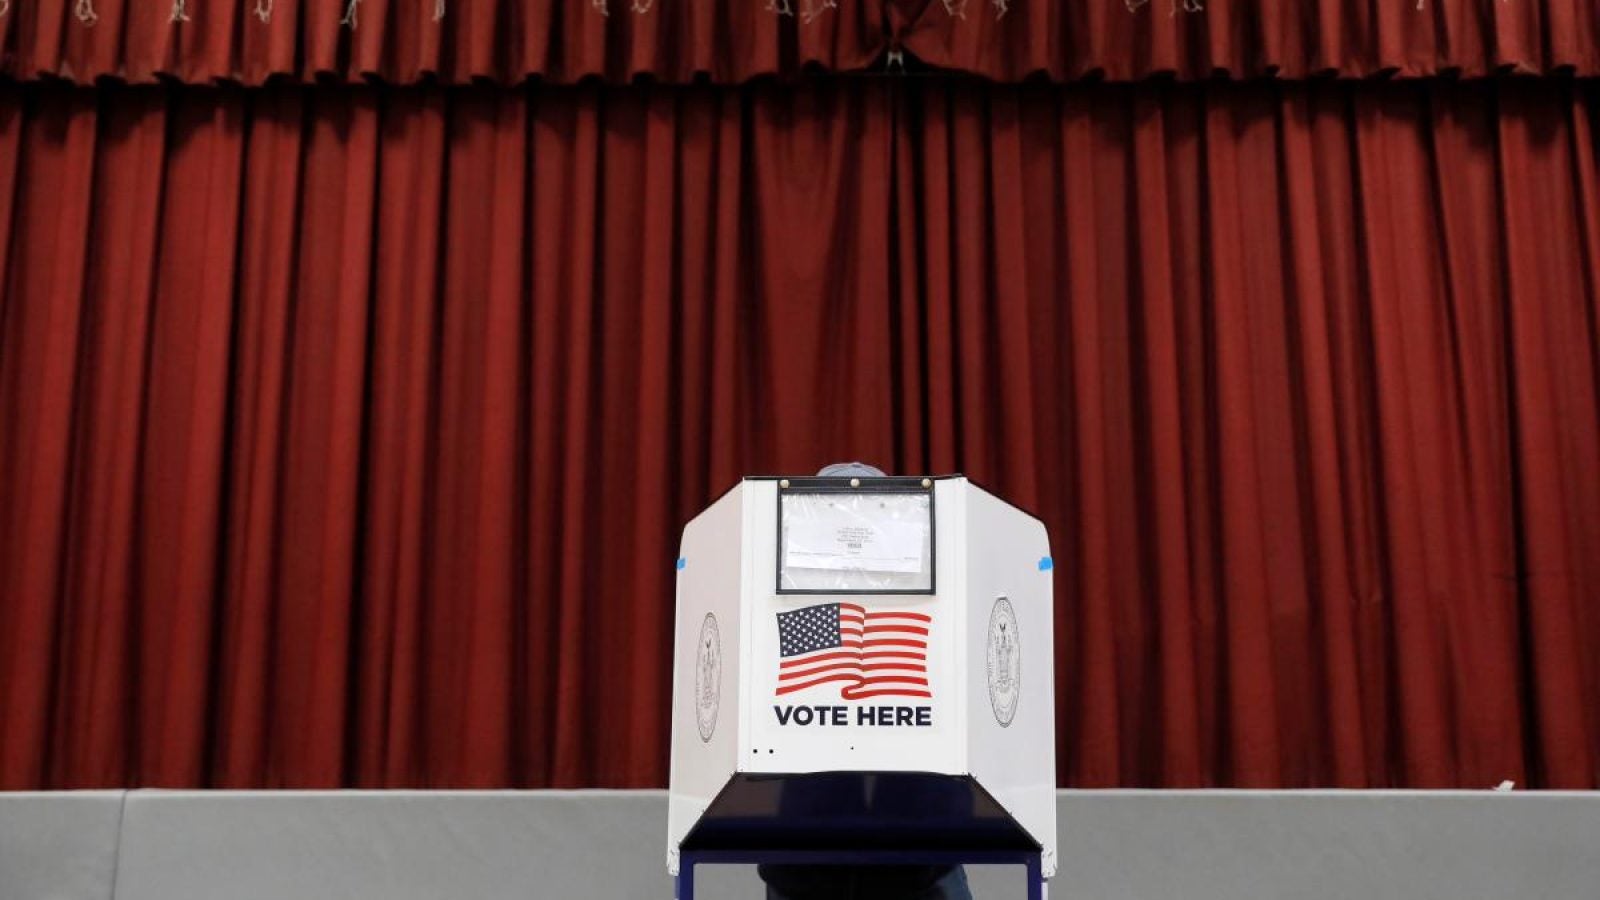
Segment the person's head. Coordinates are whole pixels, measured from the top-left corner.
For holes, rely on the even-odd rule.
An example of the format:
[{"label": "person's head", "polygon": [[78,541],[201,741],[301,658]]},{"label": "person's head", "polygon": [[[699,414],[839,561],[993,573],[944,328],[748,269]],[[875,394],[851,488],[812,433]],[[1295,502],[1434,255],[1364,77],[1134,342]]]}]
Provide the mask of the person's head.
[{"label": "person's head", "polygon": [[822,477],[882,477],[886,474],[876,467],[857,461],[829,464],[818,471],[817,476]]}]

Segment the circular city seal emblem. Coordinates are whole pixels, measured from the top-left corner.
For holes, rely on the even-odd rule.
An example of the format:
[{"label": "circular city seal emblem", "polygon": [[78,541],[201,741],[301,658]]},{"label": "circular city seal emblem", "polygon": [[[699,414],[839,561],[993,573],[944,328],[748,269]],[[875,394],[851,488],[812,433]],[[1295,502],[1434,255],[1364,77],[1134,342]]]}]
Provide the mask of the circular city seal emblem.
[{"label": "circular city seal emblem", "polygon": [[1006,597],[998,597],[993,607],[989,622],[987,649],[987,675],[989,694],[994,715],[1002,727],[1009,727],[1014,717],[1020,695],[1021,663],[1021,642],[1014,610]]},{"label": "circular city seal emblem", "polygon": [[708,742],[714,733],[720,702],[721,649],[718,625],[714,614],[708,612],[703,619],[697,644],[694,691],[697,725],[702,741]]}]

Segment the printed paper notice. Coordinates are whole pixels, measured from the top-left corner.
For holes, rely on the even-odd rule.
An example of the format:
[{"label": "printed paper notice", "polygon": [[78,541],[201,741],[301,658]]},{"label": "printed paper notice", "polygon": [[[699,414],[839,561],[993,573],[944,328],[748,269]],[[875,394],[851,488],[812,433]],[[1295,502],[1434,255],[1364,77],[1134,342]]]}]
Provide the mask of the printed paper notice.
[{"label": "printed paper notice", "polygon": [[884,520],[874,522],[856,518],[844,519],[820,516],[813,518],[791,518],[787,524],[784,565],[788,568],[918,574],[922,571],[925,525],[915,521]]}]

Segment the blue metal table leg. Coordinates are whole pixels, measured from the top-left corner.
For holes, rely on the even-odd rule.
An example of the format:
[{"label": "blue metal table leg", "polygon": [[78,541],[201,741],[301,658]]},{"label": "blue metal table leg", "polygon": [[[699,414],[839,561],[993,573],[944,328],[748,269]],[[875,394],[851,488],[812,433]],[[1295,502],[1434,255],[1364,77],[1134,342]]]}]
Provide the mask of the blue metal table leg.
[{"label": "blue metal table leg", "polygon": [[679,863],[679,870],[676,882],[676,900],[693,900],[694,893],[693,878],[695,858],[693,852],[681,852]]},{"label": "blue metal table leg", "polygon": [[1043,900],[1043,884],[1041,854],[1036,853],[1027,855],[1026,863],[1029,900]]}]

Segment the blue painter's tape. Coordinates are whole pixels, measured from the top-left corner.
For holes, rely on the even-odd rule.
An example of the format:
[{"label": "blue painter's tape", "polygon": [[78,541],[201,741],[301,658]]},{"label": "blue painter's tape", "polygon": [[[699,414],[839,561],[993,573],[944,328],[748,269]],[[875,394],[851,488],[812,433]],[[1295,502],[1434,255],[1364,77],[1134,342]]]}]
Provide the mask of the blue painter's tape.
[{"label": "blue painter's tape", "polygon": [[686,566],[686,559],[682,557],[678,557],[676,561],[676,566],[675,566],[677,570],[683,570]]},{"label": "blue painter's tape", "polygon": [[1041,571],[1048,571],[1053,569],[1053,561],[1051,557],[1046,556],[1041,558],[1038,563],[1038,569]]}]

